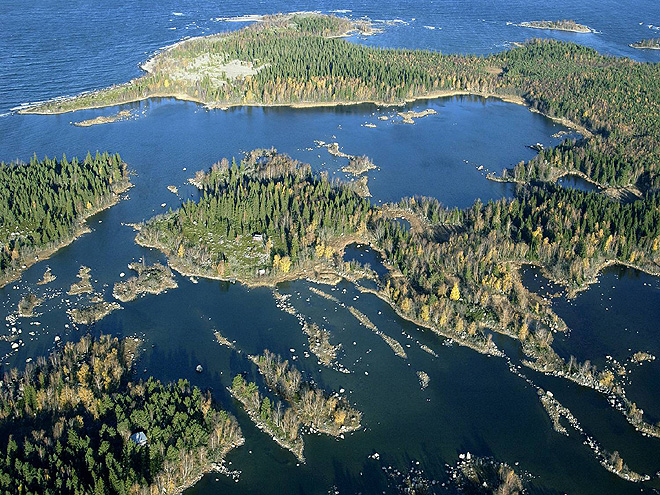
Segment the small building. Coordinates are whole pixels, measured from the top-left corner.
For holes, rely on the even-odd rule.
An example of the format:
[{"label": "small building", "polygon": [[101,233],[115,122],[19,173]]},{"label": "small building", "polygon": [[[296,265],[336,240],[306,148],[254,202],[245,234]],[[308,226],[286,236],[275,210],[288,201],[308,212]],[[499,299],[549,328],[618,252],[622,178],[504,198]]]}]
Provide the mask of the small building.
[{"label": "small building", "polygon": [[263,234],[259,233],[254,233],[253,236],[253,240],[259,242],[263,242],[264,238]]},{"label": "small building", "polygon": [[130,436],[130,440],[134,442],[137,446],[142,446],[147,444],[147,439],[146,434],[142,431],[140,431],[135,433]]},{"label": "small building", "polygon": [[262,268],[258,270],[258,275],[261,276],[265,276],[266,272],[266,270]]}]

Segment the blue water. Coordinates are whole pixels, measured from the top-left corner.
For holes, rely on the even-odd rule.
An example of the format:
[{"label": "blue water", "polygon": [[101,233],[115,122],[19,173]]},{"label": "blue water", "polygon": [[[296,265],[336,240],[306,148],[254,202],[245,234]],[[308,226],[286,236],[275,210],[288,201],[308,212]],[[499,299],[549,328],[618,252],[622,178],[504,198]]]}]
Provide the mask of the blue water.
[{"label": "blue water", "polygon": [[[578,42],[592,47],[604,53],[655,62],[660,60],[658,51],[632,49],[627,45],[640,39],[660,35],[660,17],[657,0],[638,0],[626,7],[614,0],[576,2],[529,0],[492,3],[486,0],[466,2],[458,0],[444,1],[349,2],[327,1],[262,2],[251,0],[241,2],[183,1],[168,0],[160,2],[118,0],[110,5],[103,2],[49,0],[38,2],[6,0],[2,3],[0,50],[2,61],[0,70],[0,114],[23,102],[40,100],[106,86],[111,82],[123,82],[140,74],[139,64],[155,51],[184,37],[204,35],[238,28],[244,24],[215,20],[224,17],[305,10],[331,11],[348,9],[354,18],[366,17],[375,20],[399,20],[405,22],[386,27],[384,34],[366,39],[366,43],[383,46],[433,49],[448,53],[472,53],[485,54],[503,50],[512,43],[535,37],[550,37]],[[523,21],[568,18],[596,29],[600,34],[578,34],[522,28],[512,25]]]},{"label": "blue water", "polygon": [[557,180],[557,184],[561,186],[566,188],[575,189],[581,191],[590,192],[599,191],[599,187],[592,183],[585,180],[579,176],[575,175],[566,175]]},{"label": "blue water", "polygon": [[[131,260],[165,261],[161,253],[136,246],[129,222],[139,222],[197,195],[186,179],[217,161],[256,147],[274,147],[340,179],[351,180],[341,169],[347,159],[333,157],[314,141],[337,142],[345,153],[370,156],[378,168],[367,173],[373,204],[418,194],[432,196],[449,206],[467,207],[477,198],[485,200],[511,196],[512,186],[486,180],[485,174],[534,157],[529,143],[558,144],[551,136],[563,128],[521,106],[477,98],[461,97],[415,102],[410,109],[433,108],[438,112],[408,125],[397,121],[392,108],[364,105],[323,109],[249,108],[209,111],[195,104],[166,99],[121,106],[134,112],[132,120],[88,128],[76,128],[70,122],[115,113],[118,107],[54,116],[21,116],[9,111],[22,103],[92,90],[140,76],[139,64],[156,51],[183,38],[241,28],[245,23],[224,21],[217,18],[298,10],[345,10],[354,18],[369,17],[385,30],[379,35],[350,41],[390,47],[426,48],[451,53],[491,54],[530,37],[551,37],[583,43],[604,53],[652,62],[660,61],[660,52],[633,50],[627,44],[659,34],[660,14],[655,1],[641,1],[626,9],[616,2],[513,1],[508,3],[441,1],[413,2],[243,2],[232,5],[206,1],[116,2],[111,5],[80,0],[33,2],[4,1],[0,17],[0,160],[29,159],[33,154],[74,156],[98,149],[120,152],[136,175],[124,201],[88,221],[93,231],[27,271],[20,280],[0,290],[0,315],[7,317],[2,334],[19,329],[22,346],[15,353],[8,342],[0,341],[1,367],[17,366],[56,347],[56,341],[76,340],[89,328],[74,328],[65,311],[81,302],[64,294],[82,264],[92,267],[93,286],[108,299]],[[146,343],[139,373],[169,381],[183,377],[213,392],[216,399],[238,417],[247,445],[229,454],[230,468],[243,471],[239,484],[215,473],[205,477],[189,494],[242,493],[327,493],[333,487],[341,493],[396,493],[381,474],[382,465],[406,469],[414,460],[430,477],[444,481],[445,463],[454,463],[461,452],[494,456],[534,475],[530,493],[639,493],[657,485],[632,485],[603,470],[577,436],[564,437],[554,432],[533,388],[509,372],[504,362],[454,345],[399,318],[385,303],[344,281],[335,288],[321,286],[340,300],[339,306],[310,292],[308,282],[287,283],[278,288],[304,317],[329,329],[332,342],[343,345],[337,359],[353,373],[346,375],[317,365],[297,319],[277,309],[270,290],[203,280],[196,284],[177,274],[178,289],[138,299],[91,328],[91,332],[142,336]],[[255,373],[244,354],[262,352],[265,347],[293,359],[309,378],[334,391],[345,387],[348,399],[364,413],[365,429],[339,441],[307,434],[305,466],[255,428],[225,390],[236,372]],[[607,272],[598,284],[572,301],[557,300],[555,307],[572,329],[555,343],[559,353],[601,363],[608,354],[621,361],[639,349],[660,355],[657,336],[658,279],[633,273]],[[641,437],[601,396],[560,380],[534,375],[539,384],[556,392],[589,431],[610,450],[619,449],[632,468],[652,474],[660,470],[660,441]],[[656,420],[660,418],[657,388],[660,360],[635,367],[628,380],[628,394]],[[585,35],[526,29],[508,23],[570,17],[601,32]],[[382,339],[357,323],[345,306],[353,305],[407,349],[407,361],[395,356]],[[17,301],[30,290],[48,298],[36,319],[12,320]],[[381,269],[374,251],[355,247],[346,256]],[[243,352],[239,353],[214,343],[213,330],[219,330]],[[59,278],[47,287],[35,285],[48,265]],[[416,372],[422,370],[430,374],[430,387],[421,391]],[[435,350],[437,359],[421,349],[421,343]],[[165,188],[170,184],[180,188],[177,197]],[[193,371],[198,362],[205,368],[201,375]],[[378,451],[381,461],[367,457]]]}]

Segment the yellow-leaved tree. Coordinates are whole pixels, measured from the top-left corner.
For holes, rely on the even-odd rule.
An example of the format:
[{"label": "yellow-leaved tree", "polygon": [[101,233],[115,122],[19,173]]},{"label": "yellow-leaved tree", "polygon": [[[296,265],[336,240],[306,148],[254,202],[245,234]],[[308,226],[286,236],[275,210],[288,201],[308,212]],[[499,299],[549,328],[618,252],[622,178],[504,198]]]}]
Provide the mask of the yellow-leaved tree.
[{"label": "yellow-leaved tree", "polygon": [[453,286],[450,294],[450,298],[452,301],[456,301],[460,299],[460,293],[459,289],[458,284],[456,281]]},{"label": "yellow-leaved tree", "polygon": [[282,257],[279,263],[279,267],[282,272],[284,273],[288,273],[290,269],[291,265],[291,261],[289,257],[287,256],[283,256],[285,257]]}]

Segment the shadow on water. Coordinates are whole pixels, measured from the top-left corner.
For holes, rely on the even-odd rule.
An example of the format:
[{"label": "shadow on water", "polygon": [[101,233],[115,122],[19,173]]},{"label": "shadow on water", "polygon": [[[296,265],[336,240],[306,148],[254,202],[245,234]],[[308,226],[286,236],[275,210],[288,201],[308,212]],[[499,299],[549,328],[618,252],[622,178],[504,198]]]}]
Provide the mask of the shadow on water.
[{"label": "shadow on water", "polygon": [[600,191],[599,186],[588,181],[579,176],[575,175],[566,175],[557,180],[557,184],[562,187],[587,192],[596,192]]},{"label": "shadow on water", "polygon": [[364,266],[367,266],[376,272],[379,277],[383,277],[389,271],[383,264],[383,259],[380,253],[367,245],[354,243],[346,246],[344,253],[343,261],[354,261]]}]

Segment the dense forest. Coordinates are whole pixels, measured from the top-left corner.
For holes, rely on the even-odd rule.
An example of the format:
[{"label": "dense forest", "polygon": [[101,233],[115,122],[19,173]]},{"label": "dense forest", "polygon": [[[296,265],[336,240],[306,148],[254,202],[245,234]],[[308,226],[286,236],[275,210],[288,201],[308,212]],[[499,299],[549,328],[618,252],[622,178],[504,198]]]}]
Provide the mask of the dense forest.
[{"label": "dense forest", "polygon": [[501,78],[504,85],[516,88],[532,107],[551,116],[561,117],[582,125],[593,132],[594,136],[542,154],[528,164],[522,164],[515,169],[517,178],[525,180],[545,180],[553,167],[562,170],[577,170],[603,185],[632,185],[645,175],[644,189],[658,186],[657,179],[660,161],[660,65],[639,63],[631,60],[600,55],[595,50],[578,45],[546,40],[528,42],[524,47],[504,52],[496,56],[501,62],[505,72]]},{"label": "dense forest", "polygon": [[[7,495],[26,494],[44,495],[51,494],[121,494],[176,493],[221,459],[228,450],[242,442],[241,432],[234,418],[214,406],[211,397],[183,380],[165,386],[151,377],[145,382],[132,380],[131,371],[139,343],[134,339],[121,340],[104,336],[99,339],[84,337],[77,343],[68,343],[47,358],[39,357],[36,364],[29,363],[23,372],[12,369],[4,374],[0,391],[0,443],[4,448],[0,461],[0,492]],[[130,436],[144,432],[146,444]]]},{"label": "dense forest", "polygon": [[[267,105],[304,103],[373,101],[393,104],[443,91],[451,91],[520,98],[533,108],[554,117],[568,119],[596,134],[572,147],[572,156],[563,153],[551,163],[541,156],[525,169],[516,169],[517,180],[544,179],[553,168],[582,171],[600,184],[613,186],[632,185],[642,178],[641,187],[659,187],[658,164],[660,160],[660,70],[657,64],[640,63],[627,59],[601,55],[591,48],[553,40],[533,40],[507,51],[486,57],[466,55],[445,55],[432,51],[376,48],[352,43],[335,37],[356,27],[354,23],[332,16],[287,15],[274,16],[236,32],[186,40],[155,56],[149,63],[149,73],[126,84],[71,99],[54,101],[26,110],[46,113],[67,111],[94,106],[115,104],[154,96],[181,95],[210,105],[249,104]],[[235,73],[229,68],[233,61],[240,61],[248,69]]]},{"label": "dense forest", "polygon": [[61,160],[45,158],[39,161],[35,156],[27,163],[0,163],[0,242],[2,246],[0,253],[0,285],[16,274],[22,265],[34,260],[34,256],[68,242],[80,232],[86,217],[116,202],[118,193],[130,187],[127,167],[118,154],[98,153],[94,157],[89,152],[83,160],[75,158],[68,160],[64,155]]},{"label": "dense forest", "polygon": [[137,238],[139,243],[160,248],[170,255],[170,263],[179,269],[193,265],[195,273],[225,277],[239,277],[243,280],[252,278],[262,269],[265,275],[285,274],[300,264],[317,259],[331,258],[334,253],[332,242],[338,238],[344,238],[365,230],[369,203],[347,187],[329,181],[324,177],[312,176],[310,168],[272,150],[260,150],[252,153],[239,165],[225,160],[213,167],[209,173],[198,175],[195,181],[202,189],[203,197],[199,202],[187,201],[179,210],[154,218],[142,226]]}]

